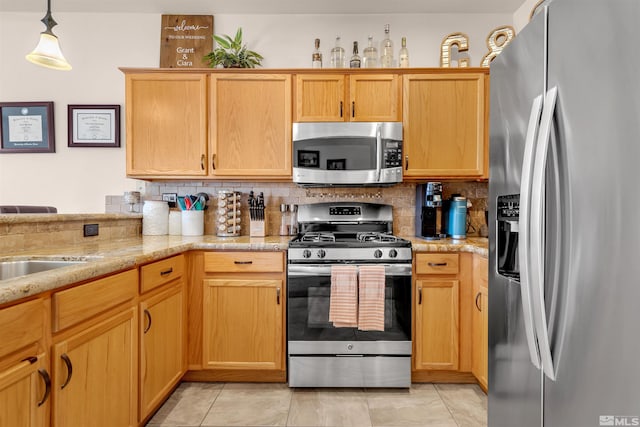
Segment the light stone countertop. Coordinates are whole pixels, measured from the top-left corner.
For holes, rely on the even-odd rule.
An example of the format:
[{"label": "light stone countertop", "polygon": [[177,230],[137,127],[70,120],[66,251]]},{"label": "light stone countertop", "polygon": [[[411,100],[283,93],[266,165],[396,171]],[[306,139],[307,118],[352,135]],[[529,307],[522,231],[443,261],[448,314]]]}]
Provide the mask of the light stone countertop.
[{"label": "light stone countertop", "polygon": [[[0,261],[27,259],[59,259],[86,260],[85,263],[71,265],[47,271],[0,281],[0,305],[9,303],[68,285],[127,269],[191,250],[286,250],[290,237],[270,236],[263,238],[252,238],[248,236],[234,237],[221,237],[209,235],[195,237],[177,236],[145,236],[137,238],[104,242],[89,243],[71,246],[49,247],[38,250],[34,249],[5,256],[0,255]],[[407,237],[412,243],[414,251],[446,252],[459,251],[476,253],[486,257],[488,250],[488,238],[470,238],[460,241],[448,239],[437,241],[429,241],[414,237]]]}]

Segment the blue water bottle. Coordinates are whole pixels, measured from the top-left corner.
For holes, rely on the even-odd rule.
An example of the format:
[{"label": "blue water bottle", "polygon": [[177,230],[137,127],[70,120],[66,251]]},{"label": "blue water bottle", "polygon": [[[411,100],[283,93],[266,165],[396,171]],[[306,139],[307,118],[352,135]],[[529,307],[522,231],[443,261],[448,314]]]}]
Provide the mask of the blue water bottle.
[{"label": "blue water bottle", "polygon": [[466,223],[467,203],[467,199],[462,196],[453,196],[450,201],[448,224],[449,228],[448,233],[452,239],[466,239]]}]

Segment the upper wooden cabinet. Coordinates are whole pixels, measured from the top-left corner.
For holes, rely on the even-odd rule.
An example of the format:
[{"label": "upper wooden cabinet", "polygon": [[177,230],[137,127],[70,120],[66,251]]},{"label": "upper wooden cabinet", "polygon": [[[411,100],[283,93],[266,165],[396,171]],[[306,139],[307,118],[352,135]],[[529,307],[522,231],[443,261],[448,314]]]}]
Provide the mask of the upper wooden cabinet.
[{"label": "upper wooden cabinet", "polygon": [[127,175],[134,177],[173,176],[207,176],[206,164],[208,139],[207,116],[207,74],[201,73],[127,73],[125,79]]},{"label": "upper wooden cabinet", "polygon": [[210,113],[211,143],[210,175],[214,177],[223,177],[242,178],[247,177],[282,178],[291,177],[291,76],[286,74],[212,74],[210,88],[211,109]]},{"label": "upper wooden cabinet", "polygon": [[403,120],[405,160],[404,177],[411,179],[463,177],[481,178],[486,177],[486,128],[487,115],[485,82],[488,81],[486,72],[469,72],[461,73],[437,73],[429,72],[403,75]]},{"label": "upper wooden cabinet", "polygon": [[296,74],[295,121],[304,122],[358,121],[362,122],[379,121],[401,121],[401,97],[400,76],[396,74],[328,74]]}]

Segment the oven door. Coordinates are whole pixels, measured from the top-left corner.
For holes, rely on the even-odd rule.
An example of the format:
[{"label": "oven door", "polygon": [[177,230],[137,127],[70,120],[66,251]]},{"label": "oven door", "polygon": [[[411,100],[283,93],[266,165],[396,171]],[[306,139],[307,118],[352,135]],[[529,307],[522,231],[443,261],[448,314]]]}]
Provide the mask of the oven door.
[{"label": "oven door", "polygon": [[385,264],[385,331],[361,331],[356,328],[334,327],[329,318],[331,279],[331,265],[323,264],[300,265],[290,264],[288,268],[288,314],[287,323],[289,354],[411,354],[411,264]]}]

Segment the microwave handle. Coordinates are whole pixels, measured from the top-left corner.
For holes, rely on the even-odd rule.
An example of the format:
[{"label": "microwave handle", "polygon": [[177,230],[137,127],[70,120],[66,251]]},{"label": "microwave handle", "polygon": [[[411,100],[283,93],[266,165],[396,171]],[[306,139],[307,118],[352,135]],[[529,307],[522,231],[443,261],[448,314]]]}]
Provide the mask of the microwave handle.
[{"label": "microwave handle", "polygon": [[376,182],[380,182],[381,171],[382,167],[382,159],[384,155],[382,148],[383,144],[382,143],[382,125],[378,122],[376,129],[376,154],[377,152],[376,161]]}]

